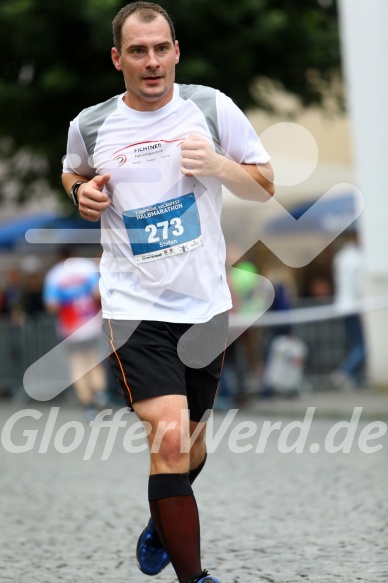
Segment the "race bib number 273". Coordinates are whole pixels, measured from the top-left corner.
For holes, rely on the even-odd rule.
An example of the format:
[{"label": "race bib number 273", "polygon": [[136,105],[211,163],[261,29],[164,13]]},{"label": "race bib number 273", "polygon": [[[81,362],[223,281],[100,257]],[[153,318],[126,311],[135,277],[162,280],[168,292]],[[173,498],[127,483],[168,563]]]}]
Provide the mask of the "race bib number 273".
[{"label": "race bib number 273", "polygon": [[137,263],[142,263],[172,256],[192,250],[202,245],[200,221],[194,192],[173,199],[161,202],[151,206],[125,211],[123,217],[133,254]]}]

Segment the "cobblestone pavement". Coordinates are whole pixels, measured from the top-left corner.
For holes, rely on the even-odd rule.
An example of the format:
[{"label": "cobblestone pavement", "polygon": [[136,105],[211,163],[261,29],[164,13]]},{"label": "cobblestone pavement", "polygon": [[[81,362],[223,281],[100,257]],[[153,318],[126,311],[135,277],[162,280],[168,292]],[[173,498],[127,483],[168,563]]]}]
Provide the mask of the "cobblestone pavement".
[{"label": "cobblestone pavement", "polygon": [[[360,420],[349,452],[326,453],[324,443],[338,419],[313,417],[302,453],[278,451],[292,446],[301,431],[288,425],[296,419],[268,417],[244,410],[238,413],[229,426],[224,413],[216,413],[209,434],[209,458],[207,466],[194,485],[201,516],[203,566],[225,583],[269,583],[321,582],[328,583],[388,583],[388,459],[387,433],[368,442],[368,446],[383,445],[373,454],[361,451],[358,440],[360,433],[372,435],[370,416]],[[8,438],[7,433],[15,405],[1,403],[0,418],[2,428],[0,490],[1,521],[0,548],[0,581],[6,583],[144,583],[151,581],[137,569],[134,553],[136,539],[148,516],[147,494],[148,452],[129,452],[125,449],[143,448],[144,440],[129,440],[137,418],[126,412],[107,461],[101,459],[108,442],[108,429],[102,427],[91,452],[91,430],[75,407],[61,406],[59,411],[41,403],[28,404],[28,408],[43,413],[40,419],[28,417],[17,420]],[[177,580],[170,565],[162,574],[150,580],[155,583],[172,583]],[[269,437],[267,443],[259,442],[268,423],[282,423]],[[10,453],[10,438],[15,446],[30,443],[32,449],[23,453]],[[58,411],[47,452],[44,445],[50,433],[48,418]],[[339,430],[332,442],[337,448],[346,436],[346,428]],[[76,437],[80,443],[71,453],[61,453],[57,450],[70,448]],[[217,439],[224,428],[226,433],[217,446]],[[290,431],[288,436],[279,437],[281,430]],[[249,451],[236,452],[245,445]],[[380,421],[381,431],[387,423]],[[351,421],[347,413],[343,420]],[[23,434],[28,429],[35,432]]]}]

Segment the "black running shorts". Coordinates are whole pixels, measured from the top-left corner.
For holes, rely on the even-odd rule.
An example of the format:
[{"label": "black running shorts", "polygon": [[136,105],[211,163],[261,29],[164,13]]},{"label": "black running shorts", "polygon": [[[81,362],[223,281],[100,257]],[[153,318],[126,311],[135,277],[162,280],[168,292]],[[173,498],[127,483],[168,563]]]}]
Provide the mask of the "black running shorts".
[{"label": "black running shorts", "polygon": [[103,320],[103,331],[109,346],[109,364],[124,396],[127,406],[131,407],[132,403],[145,399],[164,395],[177,394],[187,396],[190,419],[199,422],[205,413],[212,408],[217,392],[223,364],[228,325],[228,312],[214,316],[209,322],[198,324],[187,324],[150,321]]}]

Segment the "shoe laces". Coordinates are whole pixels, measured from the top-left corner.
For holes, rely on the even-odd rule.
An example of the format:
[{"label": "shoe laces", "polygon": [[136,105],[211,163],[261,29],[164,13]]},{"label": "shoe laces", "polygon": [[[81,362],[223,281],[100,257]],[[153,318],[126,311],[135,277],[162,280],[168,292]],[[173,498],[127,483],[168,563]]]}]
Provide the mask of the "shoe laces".
[{"label": "shoe laces", "polygon": [[203,578],[209,576],[209,574],[207,570],[204,570],[202,573],[189,580],[187,583],[197,583]]},{"label": "shoe laces", "polygon": [[156,531],[150,535],[146,540],[144,543],[145,546],[150,547],[155,547],[157,548],[162,546],[161,543],[160,539]]}]

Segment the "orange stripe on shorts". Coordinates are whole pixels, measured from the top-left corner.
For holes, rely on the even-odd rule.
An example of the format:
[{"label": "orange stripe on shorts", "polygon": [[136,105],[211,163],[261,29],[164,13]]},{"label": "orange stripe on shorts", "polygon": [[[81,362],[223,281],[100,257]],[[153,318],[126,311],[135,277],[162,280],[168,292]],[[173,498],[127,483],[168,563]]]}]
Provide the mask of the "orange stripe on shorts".
[{"label": "orange stripe on shorts", "polygon": [[119,364],[123,379],[124,384],[128,392],[130,399],[131,402],[132,400],[132,394],[127,381],[122,364],[116,349],[115,350],[113,335],[113,330],[109,319],[108,322],[111,334],[110,344],[117,359],[118,364]]}]

